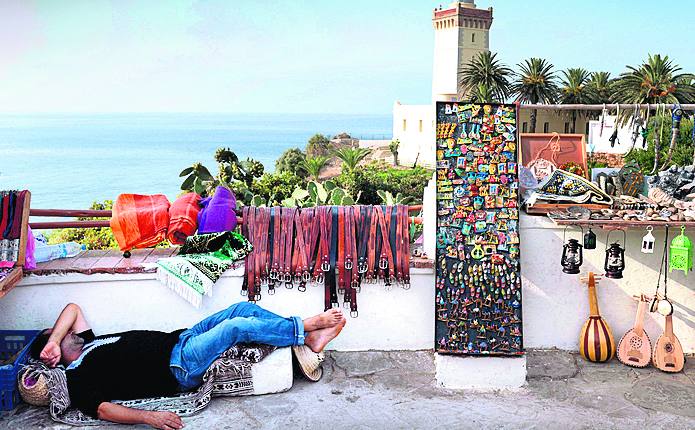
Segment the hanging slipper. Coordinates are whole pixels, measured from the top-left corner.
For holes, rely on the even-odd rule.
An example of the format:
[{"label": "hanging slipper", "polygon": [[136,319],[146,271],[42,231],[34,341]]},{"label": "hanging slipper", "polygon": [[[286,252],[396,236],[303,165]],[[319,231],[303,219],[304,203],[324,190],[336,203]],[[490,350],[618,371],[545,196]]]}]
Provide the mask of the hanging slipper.
[{"label": "hanging slipper", "polygon": [[292,347],[293,352],[302,373],[306,378],[313,382],[318,382],[321,378],[323,374],[322,361],[323,363],[325,357],[323,352],[317,353],[313,352],[308,346],[304,345]]}]

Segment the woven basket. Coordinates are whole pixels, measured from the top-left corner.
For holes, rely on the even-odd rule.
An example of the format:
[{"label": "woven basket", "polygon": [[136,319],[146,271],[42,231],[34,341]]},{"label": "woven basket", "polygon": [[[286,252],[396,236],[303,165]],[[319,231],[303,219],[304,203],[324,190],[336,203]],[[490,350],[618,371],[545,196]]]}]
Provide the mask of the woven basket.
[{"label": "woven basket", "polygon": [[50,399],[46,377],[46,376],[28,371],[23,373],[18,384],[18,389],[23,400],[27,403],[37,406],[48,406]]}]

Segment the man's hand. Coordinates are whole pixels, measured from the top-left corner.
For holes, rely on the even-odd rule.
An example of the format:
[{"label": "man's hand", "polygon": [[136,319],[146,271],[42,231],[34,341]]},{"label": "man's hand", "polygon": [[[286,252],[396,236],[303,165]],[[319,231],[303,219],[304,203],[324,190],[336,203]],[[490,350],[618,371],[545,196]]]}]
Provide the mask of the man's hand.
[{"label": "man's hand", "polygon": [[61,358],[61,350],[59,345],[54,341],[49,340],[45,346],[42,350],[40,354],[40,359],[48,366],[52,368],[56,367],[59,362]]},{"label": "man's hand", "polygon": [[157,412],[153,411],[149,412],[146,418],[146,423],[154,428],[163,430],[167,430],[182,429],[184,425],[181,419],[177,414],[170,412]]}]

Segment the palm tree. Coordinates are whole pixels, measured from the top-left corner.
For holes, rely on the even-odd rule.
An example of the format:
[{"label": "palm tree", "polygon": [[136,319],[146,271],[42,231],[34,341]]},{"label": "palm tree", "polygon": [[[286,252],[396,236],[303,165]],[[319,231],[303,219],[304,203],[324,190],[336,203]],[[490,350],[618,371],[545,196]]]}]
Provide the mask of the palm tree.
[{"label": "palm tree", "polygon": [[[571,68],[562,72],[564,76],[561,80],[561,86],[559,96],[560,103],[567,104],[584,104],[590,102],[592,98],[591,90],[588,86],[590,73],[586,69],[580,68]],[[576,122],[578,114],[578,110],[571,110],[571,116],[572,122],[571,133],[575,133],[576,127]]]},{"label": "palm tree", "polygon": [[[620,75],[615,85],[614,101],[620,103],[641,104],[645,103],[656,104],[688,103],[695,100],[695,86],[693,82],[695,75],[688,73],[678,73],[683,69],[671,61],[668,56],[654,55],[650,54],[646,62],[638,67],[627,66],[628,70]],[[658,133],[654,140],[655,152],[655,159],[651,174],[656,173],[660,168],[661,142]],[[660,169],[665,168],[670,161],[676,146],[679,130],[674,128],[666,160]],[[665,118],[661,118],[662,123]]]},{"label": "palm tree", "polygon": [[482,83],[475,87],[469,97],[471,102],[478,103],[492,103],[498,101],[490,88],[486,85]]},{"label": "palm tree", "polygon": [[513,76],[513,71],[503,63],[496,59],[496,54],[489,51],[484,51],[477,54],[463,69],[459,71],[459,78],[460,98],[473,95],[481,85],[488,89],[490,98],[489,102],[497,101],[502,103],[508,97],[510,86],[510,77]]},{"label": "palm tree", "polygon": [[599,104],[610,103],[613,93],[613,88],[614,80],[610,79],[610,72],[592,72],[587,85],[591,93],[591,103],[595,103]]},{"label": "palm tree", "polygon": [[615,90],[612,100],[618,103],[641,104],[647,103],[656,104],[689,103],[695,101],[695,87],[692,82],[695,75],[688,73],[678,73],[683,69],[671,61],[668,56],[649,55],[647,61],[638,67],[626,66],[628,70],[620,75],[615,84]]},{"label": "palm tree", "polygon": [[327,156],[320,156],[308,157],[301,163],[304,170],[308,172],[309,176],[313,178],[313,180],[318,180],[321,172],[327,163],[330,158]]},{"label": "palm tree", "polygon": [[360,162],[371,153],[371,150],[366,148],[353,148],[347,147],[333,150],[333,155],[340,159],[343,163],[343,167],[347,169],[348,172],[352,172]]},{"label": "palm tree", "polygon": [[[541,58],[530,58],[519,64],[520,72],[516,74],[516,78],[511,88],[512,94],[516,95],[518,101],[531,104],[546,103],[554,103],[557,98],[558,88],[556,83],[556,79],[552,64]],[[533,109],[531,116],[531,123],[530,132],[535,134],[537,113],[537,109]]]}]

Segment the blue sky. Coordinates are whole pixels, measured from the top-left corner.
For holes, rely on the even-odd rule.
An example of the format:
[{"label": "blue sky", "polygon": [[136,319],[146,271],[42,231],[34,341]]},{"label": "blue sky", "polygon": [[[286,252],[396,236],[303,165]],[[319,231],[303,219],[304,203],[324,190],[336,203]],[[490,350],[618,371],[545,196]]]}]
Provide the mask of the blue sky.
[{"label": "blue sky", "polygon": [[[395,100],[407,103],[429,103],[433,38],[431,11],[441,2],[421,0],[344,1],[156,0],[69,0],[58,1],[0,0],[0,112],[194,112],[389,113]],[[687,71],[695,71],[695,47],[692,34],[692,16],[684,5],[674,8],[651,1],[636,0],[629,2],[590,0],[571,2],[553,0],[521,1],[477,0],[478,7],[495,7],[490,47],[510,66],[533,55],[547,58],[559,68],[580,66],[620,74],[626,64],[637,64],[650,53],[668,54]]]}]

